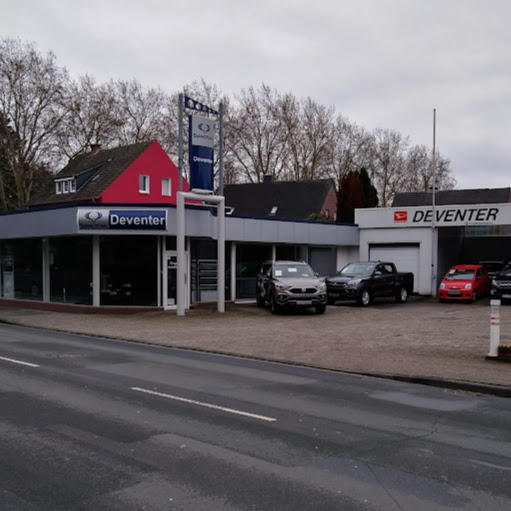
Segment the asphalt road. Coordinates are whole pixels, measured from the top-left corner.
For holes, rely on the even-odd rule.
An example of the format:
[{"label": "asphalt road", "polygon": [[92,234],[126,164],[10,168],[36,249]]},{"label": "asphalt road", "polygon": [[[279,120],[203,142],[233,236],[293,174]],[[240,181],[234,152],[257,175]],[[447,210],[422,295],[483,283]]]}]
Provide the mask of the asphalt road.
[{"label": "asphalt road", "polygon": [[53,332],[0,324],[0,510],[21,511],[244,510],[284,511],[291,510],[500,510],[511,509],[511,400],[328,371]]}]

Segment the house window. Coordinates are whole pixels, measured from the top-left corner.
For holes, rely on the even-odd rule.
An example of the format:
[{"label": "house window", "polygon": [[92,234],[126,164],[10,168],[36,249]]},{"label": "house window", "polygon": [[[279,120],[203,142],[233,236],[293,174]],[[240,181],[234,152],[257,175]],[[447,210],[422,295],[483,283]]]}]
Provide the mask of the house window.
[{"label": "house window", "polygon": [[69,178],[67,179],[63,179],[56,181],[55,182],[55,191],[57,195],[64,194],[72,193],[76,192],[76,182],[74,178]]},{"label": "house window", "polygon": [[166,196],[170,197],[171,195],[171,179],[169,178],[162,178],[162,196]]},{"label": "house window", "polygon": [[273,206],[270,212],[270,216],[272,216],[276,215],[278,208],[278,206]]},{"label": "house window", "polygon": [[147,175],[140,175],[139,178],[139,192],[149,194],[150,192],[149,176]]}]

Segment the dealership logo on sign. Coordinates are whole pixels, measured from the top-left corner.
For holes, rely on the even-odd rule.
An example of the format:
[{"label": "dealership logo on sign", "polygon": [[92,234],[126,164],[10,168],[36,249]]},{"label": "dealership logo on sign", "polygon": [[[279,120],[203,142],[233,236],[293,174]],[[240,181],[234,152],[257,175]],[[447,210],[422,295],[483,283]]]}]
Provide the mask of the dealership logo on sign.
[{"label": "dealership logo on sign", "polygon": [[400,223],[407,222],[407,211],[395,211],[394,214],[394,222],[396,223]]}]

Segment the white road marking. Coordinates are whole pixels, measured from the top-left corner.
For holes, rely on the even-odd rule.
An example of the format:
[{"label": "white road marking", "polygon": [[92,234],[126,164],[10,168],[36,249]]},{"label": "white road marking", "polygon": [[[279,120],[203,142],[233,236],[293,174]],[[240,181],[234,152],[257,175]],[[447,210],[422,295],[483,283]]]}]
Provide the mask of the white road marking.
[{"label": "white road marking", "polygon": [[234,414],[269,422],[273,422],[278,419],[233,409],[199,401],[189,399],[177,396],[141,388],[137,387],[131,387],[132,390],[157,396],[190,404],[192,404],[204,407],[218,410]]},{"label": "white road marking", "polygon": [[26,362],[14,359],[4,357],[0,357],[0,360],[2,360],[13,363],[30,367],[39,367],[39,365]]}]

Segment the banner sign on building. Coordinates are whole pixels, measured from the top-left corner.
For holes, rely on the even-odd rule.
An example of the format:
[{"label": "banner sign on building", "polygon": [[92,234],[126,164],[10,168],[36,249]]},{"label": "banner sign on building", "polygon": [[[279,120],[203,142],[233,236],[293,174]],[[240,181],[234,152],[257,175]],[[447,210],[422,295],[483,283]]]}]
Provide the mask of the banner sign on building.
[{"label": "banner sign on building", "polygon": [[78,209],[78,230],[135,230],[166,231],[167,227],[167,210],[130,210],[90,209]]},{"label": "banner sign on building", "polygon": [[189,152],[190,174],[190,190],[205,190],[212,191],[214,186],[213,182],[214,170],[214,120],[200,116],[191,115],[189,118]]}]

